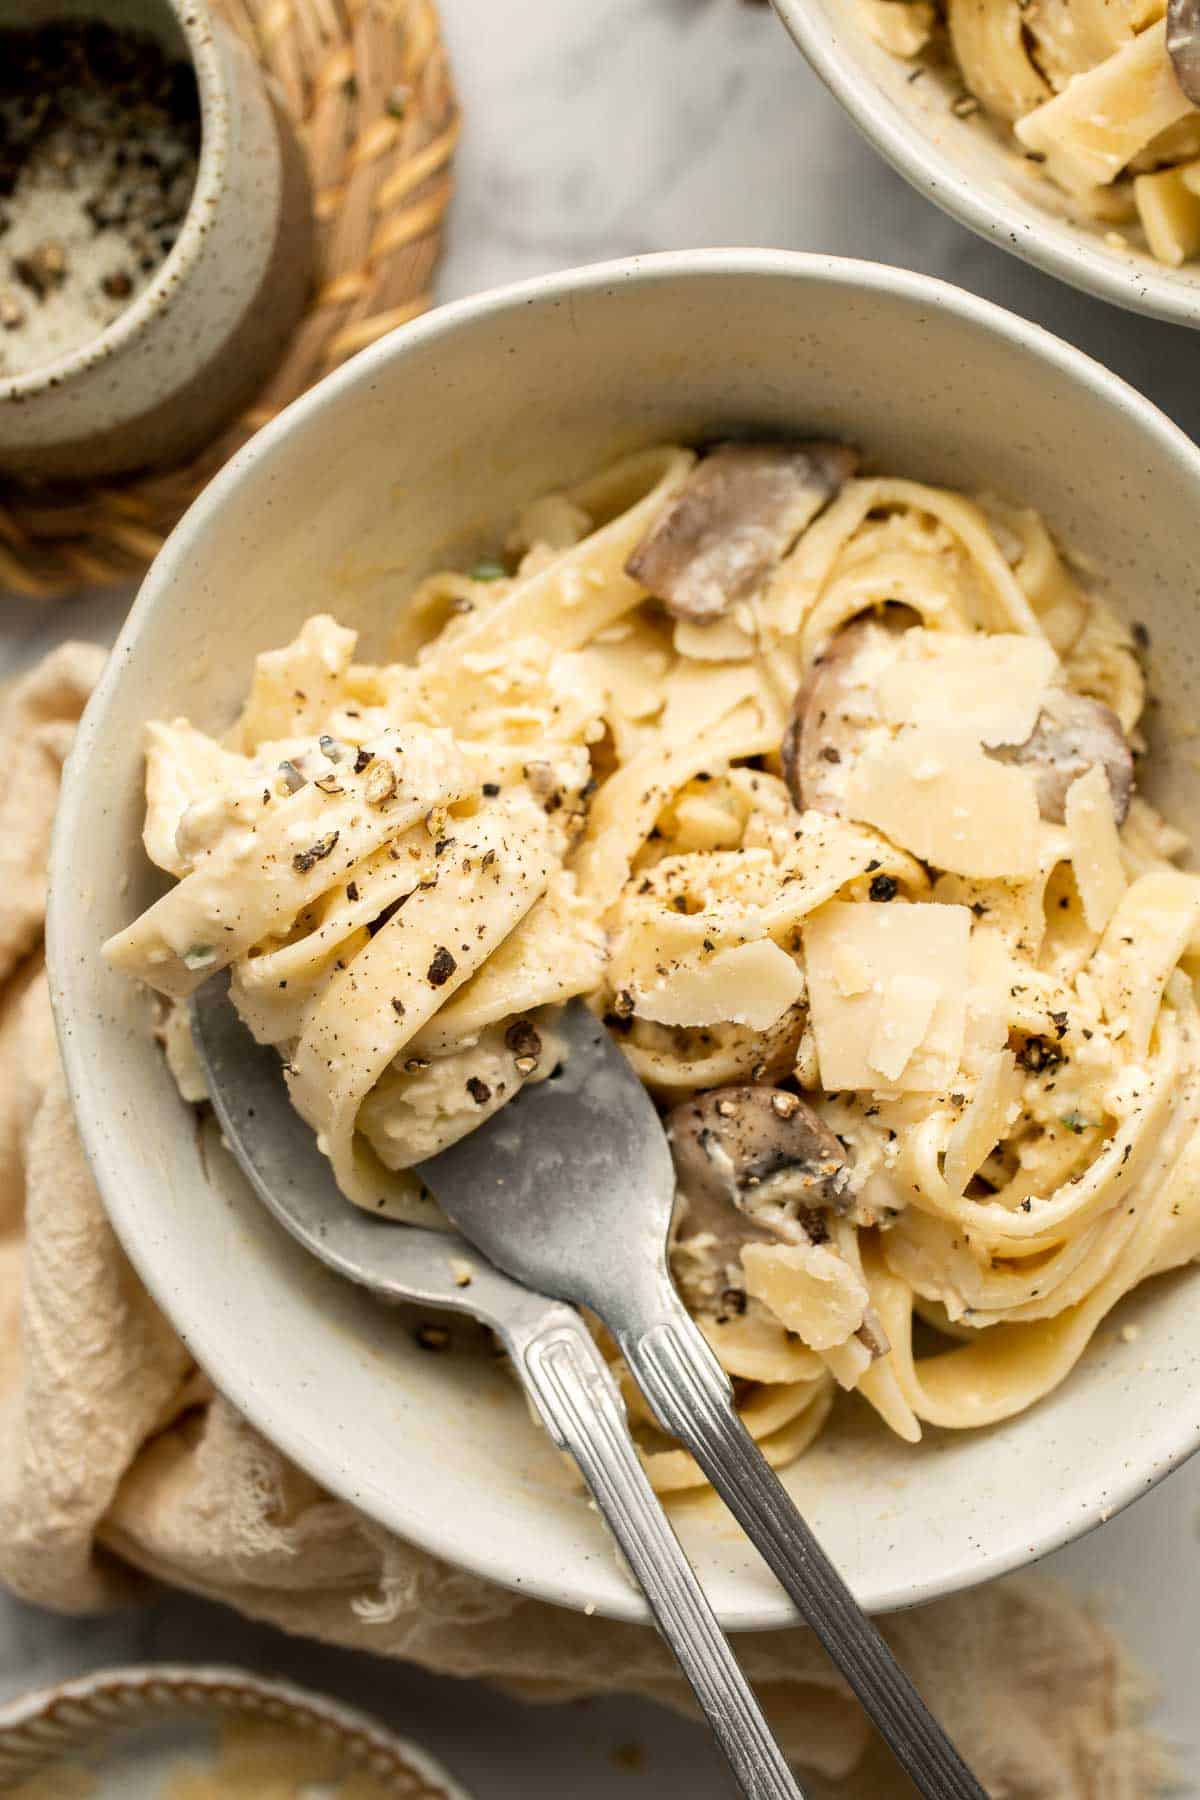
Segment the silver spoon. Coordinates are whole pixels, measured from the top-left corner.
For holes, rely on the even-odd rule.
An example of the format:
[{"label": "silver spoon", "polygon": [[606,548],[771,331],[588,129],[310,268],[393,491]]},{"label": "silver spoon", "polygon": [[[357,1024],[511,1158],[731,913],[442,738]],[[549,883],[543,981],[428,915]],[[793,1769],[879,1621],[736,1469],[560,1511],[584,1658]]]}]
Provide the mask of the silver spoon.
[{"label": "silver spoon", "polygon": [[1166,46],[1178,81],[1188,99],[1196,106],[1200,106],[1200,0],[1168,0],[1166,19]]},{"label": "silver spoon", "polygon": [[499,1268],[540,1291],[592,1309],[606,1324],[662,1427],[686,1447],[750,1537],[849,1683],[921,1793],[933,1800],[985,1800],[983,1791],[814,1537],[735,1411],[729,1380],[674,1289],[665,1255],[675,1190],[672,1160],[663,1128],[642,1084],[605,1029],[580,1001],[572,1001],[555,1021],[567,1052],[557,1076],[525,1089],[487,1124],[420,1166],[419,1172],[455,1226]]},{"label": "silver spoon", "polygon": [[470,1314],[495,1330],[553,1440],[573,1456],[748,1800],[804,1800],[644,1470],[629,1432],[622,1398],[602,1354],[576,1311],[503,1275],[450,1234],[396,1225],[351,1207],[339,1193],[311,1132],[287,1101],[278,1054],[254,1041],[228,1002],[228,976],[218,976],[200,989],[190,1003],[195,1046],[226,1143],[259,1197],[294,1237],[330,1268],[381,1296]]}]

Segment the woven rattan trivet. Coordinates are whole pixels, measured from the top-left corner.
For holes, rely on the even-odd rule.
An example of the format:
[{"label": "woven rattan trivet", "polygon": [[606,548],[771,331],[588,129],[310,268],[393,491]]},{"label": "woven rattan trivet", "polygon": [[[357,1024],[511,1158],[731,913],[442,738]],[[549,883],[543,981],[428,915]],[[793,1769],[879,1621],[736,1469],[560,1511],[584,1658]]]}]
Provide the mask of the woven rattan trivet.
[{"label": "woven rattan trivet", "polygon": [[243,36],[280,85],[308,155],[317,221],[317,277],[312,301],[279,368],[251,409],[200,455],[181,467],[90,485],[54,495],[0,482],[0,590],[48,600],[87,586],[115,586],[139,576],[190,502],[222,464],[269,418],[332,368],[378,337],[428,308],[451,184],[450,170],[459,113],[432,0],[213,0],[214,10]]}]

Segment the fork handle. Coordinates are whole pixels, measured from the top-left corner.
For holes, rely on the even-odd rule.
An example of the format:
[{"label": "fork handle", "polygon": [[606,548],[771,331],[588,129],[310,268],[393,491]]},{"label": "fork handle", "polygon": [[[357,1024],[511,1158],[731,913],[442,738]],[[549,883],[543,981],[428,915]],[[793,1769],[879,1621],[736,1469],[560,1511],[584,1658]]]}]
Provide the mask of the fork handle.
[{"label": "fork handle", "polygon": [[697,1578],[644,1471],[628,1428],[623,1400],[603,1356],[576,1311],[558,1305],[530,1334],[505,1331],[506,1342],[525,1386],[555,1442],[572,1455],[643,1592],[659,1630],[673,1652],[748,1800],[804,1800]]},{"label": "fork handle", "polygon": [[687,1448],[762,1555],[865,1708],[922,1795],[932,1800],[988,1800],[980,1786],[827,1556],[737,1414],[727,1378],[703,1336],[677,1301],[662,1319],[642,1329],[617,1334],[627,1365],[662,1425]]}]

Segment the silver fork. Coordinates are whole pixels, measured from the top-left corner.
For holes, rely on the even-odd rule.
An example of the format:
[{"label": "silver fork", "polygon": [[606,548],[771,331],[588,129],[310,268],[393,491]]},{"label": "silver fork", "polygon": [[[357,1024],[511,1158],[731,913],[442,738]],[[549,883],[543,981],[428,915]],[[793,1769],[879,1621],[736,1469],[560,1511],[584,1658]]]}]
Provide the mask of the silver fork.
[{"label": "silver fork", "polygon": [[228,1002],[228,976],[220,976],[201,988],[190,1002],[194,1040],[225,1141],[257,1194],[288,1231],[330,1268],[381,1296],[467,1313],[495,1330],[555,1443],[572,1455],[642,1590],[660,1631],[672,1650],[748,1800],[804,1800],[638,1458],[619,1391],[601,1352],[573,1307],[529,1289],[470,1253],[460,1237],[378,1220],[344,1202],[310,1131],[288,1103],[278,1055],[254,1042]]},{"label": "silver fork", "polygon": [[556,1076],[525,1090],[485,1125],[419,1168],[452,1223],[498,1268],[549,1295],[593,1310],[610,1330],[659,1423],[687,1448],[770,1566],[919,1789],[932,1800],[982,1800],[983,1791],[822,1549],[736,1413],[729,1380],[674,1289],[666,1256],[675,1185],[671,1156],[661,1123],[643,1086],[604,1028],[578,1000],[565,1007],[555,1027],[566,1039],[566,1058]]}]

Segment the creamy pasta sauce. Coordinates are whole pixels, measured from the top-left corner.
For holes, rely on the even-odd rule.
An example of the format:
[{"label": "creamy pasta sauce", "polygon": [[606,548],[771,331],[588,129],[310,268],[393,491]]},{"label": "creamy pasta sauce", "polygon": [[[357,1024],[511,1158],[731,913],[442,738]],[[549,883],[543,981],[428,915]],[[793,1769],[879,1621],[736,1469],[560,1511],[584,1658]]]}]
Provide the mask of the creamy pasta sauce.
[{"label": "creamy pasta sauce", "polygon": [[[231,970],[233,1000],[257,1039],[279,1047],[292,1100],[312,1128],[347,1201],[415,1224],[438,1217],[413,1168],[555,1068],[555,1008],[579,994],[603,1017],[665,1115],[679,1178],[672,1265],[682,1293],[732,1376],[747,1423],[776,1463],[797,1456],[818,1432],[839,1389],[855,1389],[908,1442],[925,1426],[982,1427],[1027,1408],[1065,1378],[1107,1312],[1132,1286],[1200,1249],[1200,1042],[1189,959],[1200,941],[1200,880],[1174,866],[1185,843],[1135,790],[1144,681],[1132,636],[1060,552],[1035,511],[857,470],[849,449],[812,444],[649,450],[526,509],[494,558],[425,579],[397,613],[409,655],[380,665],[357,661],[355,634],[324,615],[256,662],[243,714],[221,740],[178,718],[148,727],[146,850],[176,885],[106,947],[109,959],[177,1004],[218,968]],[[699,1484],[691,1459],[660,1437],[631,1389],[630,1408],[660,1489]],[[191,1082],[178,1012],[167,1028],[173,1063]]]}]

